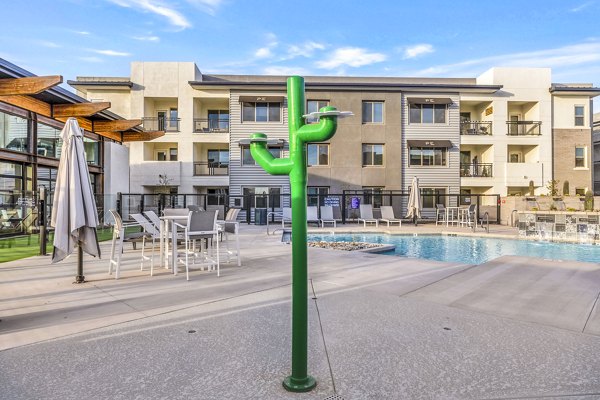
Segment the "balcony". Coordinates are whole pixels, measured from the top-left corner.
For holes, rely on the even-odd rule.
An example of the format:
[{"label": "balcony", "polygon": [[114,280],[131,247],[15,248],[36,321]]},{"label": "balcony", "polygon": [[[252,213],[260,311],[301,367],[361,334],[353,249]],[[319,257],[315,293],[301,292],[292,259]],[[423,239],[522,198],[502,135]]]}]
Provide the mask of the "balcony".
[{"label": "balcony", "polygon": [[529,162],[525,163],[506,163],[506,171],[505,184],[506,186],[527,187],[530,181],[534,181],[534,186],[539,187],[544,186],[544,171],[542,163],[534,162]]},{"label": "balcony", "polygon": [[537,136],[541,135],[541,121],[507,121],[508,132],[507,135],[512,136]]},{"label": "balcony", "polygon": [[462,121],[460,125],[460,135],[492,135],[492,121]]},{"label": "balcony", "polygon": [[229,118],[221,118],[217,119],[213,118],[196,118],[193,120],[194,126],[194,132],[199,133],[229,133]]},{"label": "balcony", "polygon": [[194,176],[228,176],[228,163],[216,162],[202,161],[200,162],[194,162]]},{"label": "balcony", "polygon": [[460,163],[460,177],[482,177],[484,178],[493,176],[493,163]]},{"label": "balcony", "polygon": [[145,131],[156,131],[175,132],[179,132],[180,118],[169,118],[147,117],[142,117],[142,126]]}]

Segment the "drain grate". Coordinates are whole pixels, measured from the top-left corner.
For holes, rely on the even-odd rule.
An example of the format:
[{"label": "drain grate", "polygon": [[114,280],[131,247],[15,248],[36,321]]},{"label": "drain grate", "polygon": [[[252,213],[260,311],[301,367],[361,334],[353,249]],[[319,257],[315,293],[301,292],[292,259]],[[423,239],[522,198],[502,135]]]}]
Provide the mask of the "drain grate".
[{"label": "drain grate", "polygon": [[337,394],[334,394],[329,396],[322,400],[345,400],[344,397],[341,396]]}]

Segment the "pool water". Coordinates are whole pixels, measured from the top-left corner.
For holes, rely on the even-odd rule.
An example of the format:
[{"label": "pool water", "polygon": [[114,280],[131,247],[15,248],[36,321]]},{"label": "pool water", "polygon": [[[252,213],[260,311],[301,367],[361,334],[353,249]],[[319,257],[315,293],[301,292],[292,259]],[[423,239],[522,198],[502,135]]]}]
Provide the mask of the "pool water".
[{"label": "pool water", "polygon": [[600,246],[588,244],[557,243],[489,238],[434,235],[420,235],[416,236],[402,235],[358,234],[316,235],[312,234],[308,236],[308,241],[344,241],[342,242],[357,241],[396,245],[395,250],[378,254],[427,259],[441,261],[471,264],[480,264],[505,255],[514,255],[556,260],[571,260],[598,263],[600,259]]}]

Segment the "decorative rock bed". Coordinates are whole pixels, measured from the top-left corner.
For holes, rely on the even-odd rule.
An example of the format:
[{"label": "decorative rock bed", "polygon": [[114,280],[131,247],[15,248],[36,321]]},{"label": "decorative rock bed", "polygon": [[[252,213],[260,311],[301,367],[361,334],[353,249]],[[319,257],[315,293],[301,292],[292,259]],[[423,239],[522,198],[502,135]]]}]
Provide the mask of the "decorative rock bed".
[{"label": "decorative rock bed", "polygon": [[319,241],[317,242],[308,242],[308,246],[313,247],[332,249],[338,250],[349,251],[358,251],[375,252],[393,250],[395,246],[384,244],[379,244],[363,242],[335,242]]}]

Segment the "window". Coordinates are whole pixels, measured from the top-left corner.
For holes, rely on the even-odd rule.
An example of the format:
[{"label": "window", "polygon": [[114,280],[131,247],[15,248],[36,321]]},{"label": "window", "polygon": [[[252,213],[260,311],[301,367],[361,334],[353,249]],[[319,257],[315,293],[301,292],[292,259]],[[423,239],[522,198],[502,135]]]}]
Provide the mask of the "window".
[{"label": "window", "polygon": [[380,208],[383,203],[382,192],[385,189],[382,187],[363,187],[364,201],[363,199],[364,204],[372,204],[373,208]]},{"label": "window", "polygon": [[242,122],[281,122],[281,103],[251,102],[244,102],[242,108]]},{"label": "window", "polygon": [[229,128],[229,110],[208,110],[208,130],[211,132],[227,132]]},{"label": "window", "polygon": [[576,147],[575,150],[575,167],[578,168],[585,168],[586,166],[586,148],[584,147]]},{"label": "window", "polygon": [[447,166],[447,148],[413,147],[409,148],[409,166]]},{"label": "window", "polygon": [[0,147],[3,148],[15,151],[24,152],[28,152],[28,122],[26,119],[16,116],[0,112]]},{"label": "window", "polygon": [[178,109],[176,108],[170,108],[169,113],[169,126],[170,130],[178,130]]},{"label": "window", "polygon": [[[245,146],[243,147],[242,148],[242,165],[247,166],[245,165],[249,165],[252,166],[257,165],[251,154],[250,147],[246,146]],[[269,150],[274,157],[276,158],[280,158],[281,156],[281,147],[270,147]]]},{"label": "window", "polygon": [[83,139],[86,158],[87,163],[93,165],[100,165],[99,156],[99,143],[91,139],[83,137]]},{"label": "window", "polygon": [[254,208],[281,208],[281,203],[280,199],[281,195],[281,189],[278,187],[243,187],[244,202],[243,209]]},{"label": "window", "polygon": [[520,153],[511,152],[509,155],[509,163],[518,163],[522,162],[521,160]]},{"label": "window", "polygon": [[384,144],[362,144],[362,154],[363,166],[383,166],[384,148]]},{"label": "window", "polygon": [[362,106],[362,123],[383,123],[383,102],[379,101],[363,101]]},{"label": "window", "polygon": [[227,197],[229,193],[229,188],[207,188],[206,205],[225,205],[227,202]]},{"label": "window", "polygon": [[585,196],[586,189],[584,188],[576,188],[575,191],[576,196]]},{"label": "window", "polygon": [[575,126],[584,126],[584,106],[580,105],[576,105],[574,110],[575,116]]},{"label": "window", "polygon": [[[307,113],[318,112],[320,109],[329,105],[329,101],[325,100],[308,100],[307,103]],[[315,123],[319,122],[319,118],[317,117],[318,118],[307,117],[306,119],[306,123],[308,124]]]},{"label": "window", "polygon": [[435,124],[446,124],[446,114],[447,104],[409,104],[409,122],[412,123]]},{"label": "window", "polygon": [[165,149],[157,150],[156,155],[156,160],[159,161],[177,161],[177,148],[172,148],[168,149]]},{"label": "window", "polygon": [[329,193],[329,187],[318,187],[314,186],[312,187],[308,186],[307,189],[307,206],[321,206],[325,205],[325,198]]},{"label": "window", "polygon": [[307,144],[307,166],[325,166],[329,165],[329,144]]},{"label": "window", "polygon": [[229,161],[229,150],[225,149],[209,149],[207,152],[207,159],[209,167],[218,168],[224,168],[228,167]]},{"label": "window", "polygon": [[62,140],[60,137],[61,130],[50,126],[39,123],[37,123],[37,149],[36,151],[37,155],[54,158],[60,158],[62,147]]},{"label": "window", "polygon": [[471,189],[460,189],[460,198],[459,205],[470,205],[472,201],[471,196]]},{"label": "window", "polygon": [[446,204],[446,189],[442,188],[421,188],[422,204],[423,208],[435,208],[435,204]]}]

